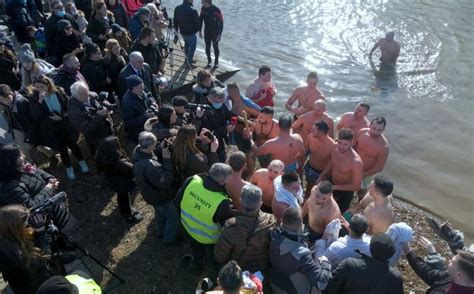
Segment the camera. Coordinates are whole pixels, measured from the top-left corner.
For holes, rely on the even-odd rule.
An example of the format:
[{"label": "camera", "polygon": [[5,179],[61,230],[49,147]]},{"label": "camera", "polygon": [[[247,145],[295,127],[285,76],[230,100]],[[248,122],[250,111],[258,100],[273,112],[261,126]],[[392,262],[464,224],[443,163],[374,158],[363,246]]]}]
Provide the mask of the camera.
[{"label": "camera", "polygon": [[207,130],[204,134],[209,140],[214,141],[216,137],[215,136],[212,132],[208,131]]}]

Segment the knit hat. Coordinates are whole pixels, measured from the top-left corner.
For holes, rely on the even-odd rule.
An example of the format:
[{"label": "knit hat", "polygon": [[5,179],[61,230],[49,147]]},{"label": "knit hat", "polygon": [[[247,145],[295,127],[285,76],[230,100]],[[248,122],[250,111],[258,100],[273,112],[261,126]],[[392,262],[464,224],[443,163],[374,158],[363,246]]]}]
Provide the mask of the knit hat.
[{"label": "knit hat", "polygon": [[373,258],[380,261],[386,261],[390,259],[394,255],[396,251],[395,245],[392,239],[386,233],[380,233],[373,236],[370,243],[370,251]]},{"label": "knit hat", "polygon": [[64,31],[67,28],[72,26],[69,20],[63,19],[62,19],[57,22],[57,30],[60,32]]},{"label": "knit hat", "polygon": [[149,9],[145,7],[141,7],[137,12],[138,15],[147,15],[151,14],[150,10]]},{"label": "knit hat", "polygon": [[137,75],[131,75],[126,78],[126,82],[128,89],[132,89],[137,86],[143,83],[143,80]]},{"label": "knit hat", "polygon": [[122,31],[122,29],[119,24],[114,23],[114,24],[111,25],[111,27],[113,34],[115,34],[120,31]]},{"label": "knit hat", "polygon": [[75,289],[76,287],[65,278],[66,277],[60,276],[53,276],[44,282],[38,289],[36,293],[37,294],[70,294],[77,293]]},{"label": "knit hat", "polygon": [[188,105],[189,102],[187,98],[183,96],[174,96],[172,100],[172,105],[176,107],[179,107]]},{"label": "knit hat", "polygon": [[26,43],[21,46],[20,51],[18,55],[18,60],[19,58],[20,63],[31,63],[36,61],[35,56],[33,51],[28,43]]}]

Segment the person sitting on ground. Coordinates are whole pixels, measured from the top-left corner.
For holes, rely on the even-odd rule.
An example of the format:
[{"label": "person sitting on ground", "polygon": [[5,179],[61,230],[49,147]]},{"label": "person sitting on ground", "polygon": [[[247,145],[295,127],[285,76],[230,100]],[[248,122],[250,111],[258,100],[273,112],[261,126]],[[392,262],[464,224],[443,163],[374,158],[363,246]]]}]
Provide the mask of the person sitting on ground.
[{"label": "person sitting on ground", "polygon": [[82,153],[77,143],[79,133],[72,126],[69,120],[68,113],[68,104],[70,99],[62,89],[58,89],[50,79],[43,75],[40,75],[29,88],[30,96],[30,100],[29,107],[31,120],[37,127],[37,140],[36,145],[46,146],[60,153],[62,163],[66,168],[67,177],[72,181],[76,178],[69,154],[69,149],[74,154],[83,173],[89,173],[88,164],[84,161]]},{"label": "person sitting on ground", "polygon": [[97,0],[92,3],[93,10],[87,28],[86,33],[92,40],[96,44],[101,48],[101,50],[105,48],[105,44],[108,38],[112,35],[112,31],[111,26],[115,21],[114,14],[106,9],[107,7],[103,0]]},{"label": "person sitting on ground", "polygon": [[104,56],[103,58],[107,74],[111,81],[111,86],[113,91],[117,94],[119,86],[118,85],[118,77],[120,72],[127,64],[129,60],[128,55],[125,50],[125,49],[120,46],[119,42],[115,39],[112,38],[107,40],[105,47],[106,47]]},{"label": "person sitting on ground", "polygon": [[[274,108],[267,106],[261,108],[260,112],[257,118],[250,127],[250,130],[253,134],[253,138],[257,147],[259,147],[269,140],[277,137],[279,133],[279,129],[278,122],[274,117]],[[264,154],[264,155],[257,156],[261,168],[266,168],[272,160],[271,154]]]},{"label": "person sitting on ground", "polygon": [[[447,269],[441,268],[437,268],[427,262],[428,259],[423,260],[409,244],[403,246],[409,265],[413,270],[430,288],[426,290],[426,294],[445,293],[456,293],[463,294],[474,293],[474,253],[469,251],[461,250],[457,250],[457,253],[448,261]],[[435,248],[431,242],[427,238],[420,236],[418,243],[421,247],[425,249],[429,256],[433,256],[437,253]]]},{"label": "person sitting on ground", "polygon": [[304,218],[308,214],[309,234],[309,241],[314,242],[324,237],[323,234],[325,231],[327,225],[332,221],[340,218],[341,214],[338,206],[332,195],[332,184],[328,181],[322,181],[316,186],[312,188],[309,199],[305,202],[302,214]]},{"label": "person sitting on ground", "polygon": [[120,214],[128,224],[134,224],[139,222],[144,218],[141,214],[131,206],[131,193],[135,187],[135,184],[133,170],[133,165],[120,144],[119,139],[115,136],[108,136],[100,142],[95,158],[97,170],[104,175],[113,191],[117,194],[117,201]]},{"label": "person sitting on ground", "polygon": [[[208,130],[202,130],[198,139],[196,128],[191,125],[185,125],[179,129],[174,143],[173,152],[173,157],[176,170],[182,174],[182,178],[187,178],[196,174],[208,172],[210,167],[219,160],[216,152],[219,143],[216,138],[212,142],[203,134]],[[203,152],[199,147],[201,142],[204,143],[210,143],[210,147],[207,152]]]},{"label": "person sitting on ground", "polygon": [[113,121],[111,117],[112,112],[98,102],[95,98],[91,96],[87,85],[82,82],[76,82],[71,87],[72,99],[70,99],[68,106],[68,111],[69,119],[73,127],[78,131],[83,134],[90,150],[91,154],[95,154],[99,143],[104,138],[115,133],[113,126]]},{"label": "person sitting on ground", "polygon": [[395,252],[395,246],[391,238],[383,232],[373,236],[370,242],[370,249],[371,257],[361,253],[361,258],[357,258],[349,257],[342,261],[333,271],[333,276],[324,292],[325,294],[342,293],[360,293],[377,294],[381,293],[394,294],[403,294],[403,281],[401,273],[388,264],[388,260]]},{"label": "person sitting on ground", "polygon": [[[302,155],[304,157],[304,144],[300,135],[291,133],[291,127],[292,119],[290,115],[284,115],[280,117],[278,124],[279,128],[279,134],[276,138],[268,140],[261,146],[257,147],[253,141],[251,141],[252,146],[252,150],[256,156],[258,156],[270,154],[271,159],[280,159],[285,165],[285,171],[296,171],[298,168],[298,161]],[[251,134],[247,131],[244,131],[246,138],[250,138]]]},{"label": "person sitting on ground", "polygon": [[26,91],[27,87],[31,85],[36,78],[41,75],[47,74],[54,69],[54,66],[45,61],[40,59],[36,59],[34,53],[31,48],[29,44],[23,44],[20,49],[20,51],[18,54],[18,59],[21,65],[20,69],[21,81],[21,86],[20,91]]},{"label": "person sitting on ground", "polygon": [[284,170],[284,163],[279,160],[274,160],[269,163],[268,168],[262,168],[257,170],[252,176],[250,180],[251,183],[261,188],[262,190],[262,201],[263,203],[261,209],[263,212],[272,213],[272,203],[275,191],[274,182],[275,178],[282,175]]},{"label": "person sitting on ground", "polygon": [[171,153],[169,148],[162,148],[162,156],[163,160],[161,164],[154,153],[157,143],[157,139],[152,133],[144,131],[139,134],[138,139],[138,143],[133,152],[131,160],[133,164],[133,173],[135,177],[137,185],[145,202],[153,207],[155,211],[156,234],[158,238],[162,238],[165,245],[175,245],[179,218],[178,212],[174,203],[174,195],[170,189],[172,186],[174,174],[174,170],[171,159]]},{"label": "person sitting on ground", "polygon": [[293,171],[287,171],[282,175],[277,177],[274,181],[275,193],[272,202],[272,209],[273,213],[278,220],[281,220],[282,215],[285,209],[289,207],[294,207],[300,209],[303,202],[301,182],[299,177],[297,173]]},{"label": "person sitting on ground", "polygon": [[69,20],[62,19],[57,22],[57,33],[55,37],[53,51],[54,49],[55,60],[63,60],[63,57],[67,54],[71,54],[76,55],[80,58],[82,57],[84,48],[80,37],[73,32],[74,28]]},{"label": "person sitting on ground", "polygon": [[97,93],[106,92],[107,94],[107,99],[111,104],[115,104],[112,93],[112,86],[111,88],[112,81],[108,74],[107,69],[100,50],[99,46],[95,44],[85,44],[85,54],[82,60],[81,72],[86,80],[90,90]]},{"label": "person sitting on ground", "polygon": [[270,66],[264,65],[259,68],[258,72],[258,76],[247,88],[245,96],[251,99],[261,107],[267,106],[274,107],[274,102],[273,98],[276,94],[277,90],[272,80],[272,72]]},{"label": "person sitting on ground", "polygon": [[351,129],[354,135],[358,135],[359,131],[364,128],[369,128],[369,122],[366,117],[370,110],[370,105],[363,102],[361,102],[356,105],[355,111],[351,112],[347,112],[342,115],[340,120],[336,127],[336,131],[342,130],[340,129],[345,128]]},{"label": "person sitting on ground", "polygon": [[218,162],[213,164],[210,169],[208,174],[200,175],[195,175],[187,179],[179,190],[176,195],[176,202],[179,203],[181,214],[181,223],[190,237],[193,260],[190,271],[194,273],[201,273],[205,263],[210,264],[210,276],[213,280],[217,275],[217,265],[213,255],[215,242],[217,242],[221,233],[221,229],[226,220],[234,216],[236,211],[232,209],[232,200],[229,198],[225,188],[232,172],[231,167],[223,163]]},{"label": "person sitting on ground", "polygon": [[[57,192],[59,181],[50,174],[41,169],[38,169],[33,165],[25,161],[25,157],[19,146],[15,144],[8,144],[0,147],[0,163],[2,168],[0,170],[0,206],[11,204],[20,204],[28,208],[33,208],[43,203],[49,199]],[[69,219],[69,211],[63,202],[59,202],[53,206],[52,210],[48,215],[53,221],[56,226],[61,229],[66,225]]]},{"label": "person sitting on ground", "polygon": [[[325,96],[317,86],[318,82],[318,76],[316,72],[310,72],[307,76],[307,85],[296,88],[292,94],[288,99],[285,105],[286,109],[295,114],[295,116],[299,116],[309,111],[313,110],[313,103],[319,99],[326,100]],[[296,101],[298,102],[297,107],[292,106]]]},{"label": "person sitting on ground", "polygon": [[70,91],[72,84],[79,81],[83,82],[87,85],[86,80],[79,70],[81,65],[77,56],[73,54],[67,54],[62,57],[63,63],[60,67],[50,72],[49,75],[53,80],[54,84],[64,89],[68,96],[71,96],[71,91]]},{"label": "person sitting on ground", "polygon": [[162,60],[161,52],[155,40],[155,32],[153,28],[149,27],[144,27],[140,32],[140,34],[136,40],[134,41],[130,50],[133,51],[137,51],[141,53],[144,59],[144,62],[148,64],[150,67],[152,74],[156,75],[160,73],[161,64]]},{"label": "person sitting on ground", "polygon": [[198,104],[207,104],[207,98],[211,90],[216,87],[225,88],[225,85],[214,77],[206,70],[200,70],[197,74],[196,83],[192,89],[194,96],[194,102]]},{"label": "person sitting on ground", "polygon": [[229,219],[225,223],[222,231],[214,248],[214,256],[217,262],[222,264],[232,260],[237,261],[242,268],[251,272],[262,271],[266,271],[268,263],[267,251],[269,246],[270,240],[269,230],[277,224],[277,220],[273,215],[260,211],[262,196],[262,192],[260,188],[251,184],[245,184],[241,190],[239,202],[240,201],[243,214]]},{"label": "person sitting on ground", "polygon": [[383,63],[388,63],[395,64],[399,56],[400,50],[400,46],[398,42],[394,41],[394,32],[389,32],[385,34],[385,38],[381,38],[372,48],[369,54],[369,59],[372,60],[372,55],[374,51],[378,48],[380,48],[381,55],[380,60]]},{"label": "person sitting on ground", "polygon": [[269,260],[269,278],[274,293],[311,293],[313,287],[319,290],[324,290],[331,276],[331,267],[325,256],[315,260],[312,253],[304,241],[304,228],[303,219],[299,208],[291,207],[284,210],[280,227],[270,230],[270,247],[268,252]]},{"label": "person sitting on ground", "polygon": [[117,24],[126,29],[130,28],[129,27],[130,19],[121,0],[105,0],[106,6],[107,4],[107,9],[114,15],[115,21]]},{"label": "person sitting on ground", "polygon": [[364,215],[360,214],[355,214],[348,223],[345,219],[341,220],[343,227],[348,231],[348,235],[341,237],[330,245],[323,254],[328,259],[334,269],[341,261],[349,257],[358,258],[362,257],[356,250],[370,257],[370,236],[365,234],[368,228],[368,222]]},{"label": "person sitting on ground", "polygon": [[150,20],[151,15],[150,10],[146,7],[141,7],[133,16],[130,21],[130,25],[129,29],[132,40],[136,40],[139,36],[142,29],[149,26],[151,19]]},{"label": "person sitting on ground", "polygon": [[231,153],[229,157],[229,164],[232,169],[232,173],[226,186],[226,189],[232,200],[235,209],[240,211],[241,207],[240,199],[242,188],[245,185],[249,182],[242,180],[242,173],[246,166],[246,158],[245,154],[241,151],[236,151]]},{"label": "person sitting on ground", "polygon": [[[0,208],[0,271],[14,293],[35,293],[42,283],[48,279],[54,274],[54,270],[49,267],[47,258],[43,254],[48,251],[49,242],[45,226],[46,218],[41,215],[36,215],[30,216],[29,210],[25,207],[21,205],[8,205]],[[29,220],[33,220],[32,224]]]}]

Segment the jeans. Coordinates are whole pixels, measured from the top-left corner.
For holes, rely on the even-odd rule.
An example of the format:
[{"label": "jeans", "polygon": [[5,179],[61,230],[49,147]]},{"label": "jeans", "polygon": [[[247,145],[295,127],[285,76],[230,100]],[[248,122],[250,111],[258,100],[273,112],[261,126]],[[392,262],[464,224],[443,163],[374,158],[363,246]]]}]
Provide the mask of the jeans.
[{"label": "jeans", "polygon": [[196,48],[197,44],[197,38],[196,34],[191,34],[193,35],[182,35],[184,42],[184,51],[188,61],[191,62],[192,62]]},{"label": "jeans", "polygon": [[153,206],[155,210],[155,220],[157,228],[157,232],[158,236],[163,236],[164,242],[171,243],[175,241],[176,237],[179,220],[179,217],[177,209],[172,200],[166,204],[157,206]]}]

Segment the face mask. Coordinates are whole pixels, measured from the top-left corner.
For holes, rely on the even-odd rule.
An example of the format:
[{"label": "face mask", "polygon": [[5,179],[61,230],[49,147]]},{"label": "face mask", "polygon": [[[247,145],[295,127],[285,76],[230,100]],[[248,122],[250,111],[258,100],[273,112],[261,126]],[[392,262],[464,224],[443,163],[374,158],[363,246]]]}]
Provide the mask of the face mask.
[{"label": "face mask", "polygon": [[59,17],[64,17],[65,15],[65,10],[58,10],[60,11],[56,11],[56,15]]},{"label": "face mask", "polygon": [[70,14],[74,16],[77,16],[78,14],[77,10],[76,9],[72,9],[74,10],[71,10]]},{"label": "face mask", "polygon": [[214,102],[216,103],[212,103],[212,106],[216,109],[220,109],[222,107],[223,103],[221,102]]}]

